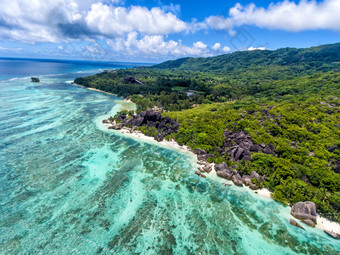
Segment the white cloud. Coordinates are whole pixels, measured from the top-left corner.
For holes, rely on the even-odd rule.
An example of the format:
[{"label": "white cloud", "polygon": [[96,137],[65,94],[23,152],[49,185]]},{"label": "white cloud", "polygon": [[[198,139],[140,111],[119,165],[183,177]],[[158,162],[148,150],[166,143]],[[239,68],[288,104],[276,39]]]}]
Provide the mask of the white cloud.
[{"label": "white cloud", "polygon": [[78,23],[77,22],[81,19],[80,8],[88,8],[85,3],[90,1],[88,0],[81,2],[79,7],[77,0],[68,0],[62,1],[58,0],[42,1],[9,0],[2,0],[0,3],[0,39],[5,39],[21,41],[29,43],[42,42],[57,42],[62,40],[63,38],[60,27],[61,25]]},{"label": "white cloud", "polygon": [[294,1],[285,0],[277,3],[272,3],[266,8],[258,7],[254,4],[250,4],[245,7],[238,3],[229,10],[229,17],[216,16],[212,16],[206,19],[206,23],[213,29],[218,30],[227,30],[232,33],[233,32],[232,28],[237,26],[248,25],[254,25],[261,28],[274,29],[278,29],[297,32],[301,31],[323,29],[335,30],[340,31],[340,0],[325,0],[321,2],[301,0],[297,5]]},{"label": "white cloud", "polygon": [[161,56],[209,56],[223,52],[219,43],[210,48],[201,41],[194,42],[191,46],[183,45],[181,40],[165,40],[169,34],[193,32],[208,28],[207,22],[198,22],[195,18],[188,23],[181,20],[178,16],[180,12],[180,5],[171,4],[167,6],[148,8],[140,6],[123,7],[118,5],[123,1],[117,0],[56,0],[42,1],[34,0],[30,1],[22,0],[1,0],[0,5],[0,40],[14,40],[33,44],[37,42],[63,43],[56,50],[66,53],[79,55],[84,54],[100,57],[100,54],[108,55],[107,45],[101,42],[107,42],[110,47],[123,54],[132,56],[136,55]]},{"label": "white cloud", "polygon": [[230,47],[226,46],[223,47],[223,52],[227,52],[231,51]]},{"label": "white cloud", "polygon": [[250,47],[249,46],[248,51],[261,50],[266,50],[266,48],[264,47]]},{"label": "white cloud", "polygon": [[220,43],[215,43],[212,47],[213,50],[218,51],[220,49],[221,45]]},{"label": "white cloud", "polygon": [[167,13],[157,7],[155,7],[149,10],[145,7],[137,6],[133,6],[129,8],[108,6],[101,3],[96,3],[91,6],[91,9],[88,13],[85,19],[88,26],[92,31],[108,36],[120,36],[125,33],[135,31],[148,34],[159,35],[181,32],[187,30],[187,24],[176,17],[173,13],[169,12]]},{"label": "white cloud", "polygon": [[125,38],[127,39],[118,38],[114,40],[107,40],[107,42],[115,52],[118,52],[128,56],[137,56],[161,58],[163,57],[170,56],[182,57],[185,56],[211,56],[212,54],[208,48],[207,45],[200,41],[193,43],[193,45],[189,47],[182,44],[181,40],[175,41],[173,40],[165,41],[163,35],[146,35],[138,40],[137,32],[132,32]]},{"label": "white cloud", "polygon": [[[154,35],[164,35],[186,31],[189,29],[189,25],[178,18],[174,13],[165,11],[157,7],[150,9],[139,6],[132,6],[128,8],[116,6],[120,1],[114,0],[107,4],[99,2],[93,4],[93,0],[51,0],[47,1],[5,0],[0,1],[0,39],[21,41],[29,43],[42,42],[60,42],[75,39],[93,38],[102,36],[111,38],[114,37],[123,37],[128,33],[135,31],[139,33]],[[180,7],[175,5],[171,7],[177,11]]]},{"label": "white cloud", "polygon": [[206,49],[207,47],[208,46],[201,41],[197,41],[199,42],[196,42],[192,45],[194,45],[194,48],[201,49]]}]

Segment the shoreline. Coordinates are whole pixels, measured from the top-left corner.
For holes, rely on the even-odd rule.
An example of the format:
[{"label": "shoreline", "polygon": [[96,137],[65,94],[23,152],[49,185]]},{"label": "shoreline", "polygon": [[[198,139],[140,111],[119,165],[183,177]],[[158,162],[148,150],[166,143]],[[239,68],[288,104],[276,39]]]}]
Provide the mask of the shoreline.
[{"label": "shoreline", "polygon": [[[182,152],[187,153],[195,157],[196,157],[196,169],[200,168],[205,165],[200,164],[195,153],[191,149],[184,145],[180,146],[175,140],[169,141],[164,140],[160,142],[155,141],[154,137],[147,136],[139,131],[134,131],[124,128],[120,130],[114,130],[128,137],[133,138],[160,146],[174,149]],[[324,231],[326,230],[340,235],[340,225],[338,222],[332,221],[319,215],[317,215],[317,223],[314,227]],[[272,197],[272,192],[265,188],[256,190],[253,190],[247,187],[249,191],[260,196],[265,198],[274,200],[275,201]],[[236,185],[231,181],[226,180],[222,178],[218,177],[214,169],[214,163],[211,163],[212,169],[211,173],[204,173],[204,177],[214,176],[216,180],[218,179],[228,185]],[[77,86],[89,89],[90,90],[104,93],[116,96],[119,95],[97,89],[87,87],[71,82],[71,84]],[[135,104],[129,99],[124,98],[120,101],[127,103]],[[108,127],[111,125],[109,124],[102,124],[103,126]],[[290,217],[286,220],[289,221]],[[295,219],[292,215],[291,217]]]},{"label": "shoreline", "polygon": [[88,87],[74,83],[75,82],[71,82],[70,84],[80,87],[85,88],[90,90],[99,92],[107,94],[112,95],[119,97],[118,94],[116,94],[104,91],[99,89]]},{"label": "shoreline", "polygon": [[[137,139],[141,141],[155,144],[159,146],[170,148],[184,152],[189,154],[197,158],[197,156],[191,149],[184,145],[183,146],[179,145],[176,141],[172,140],[173,141],[168,141],[164,140],[160,142],[155,141],[153,137],[147,136],[139,131],[131,130],[127,128],[123,128],[120,130],[114,130],[128,137]],[[317,223],[315,227],[321,230],[325,231],[325,230],[333,232],[340,235],[340,224],[334,221],[330,221],[329,219],[317,215]],[[212,171],[208,173],[204,172],[204,177],[215,181],[217,180],[227,185],[235,185],[232,181],[228,180],[218,177],[214,168],[215,163],[209,163],[212,167]],[[272,192],[265,188],[253,190],[248,187],[242,186],[247,188],[251,192],[257,195],[265,198],[274,200],[272,197]],[[196,158],[196,169],[200,168],[205,165],[202,165]],[[109,128],[110,125],[111,124],[102,124]],[[302,222],[292,216],[290,216],[296,220]],[[308,227],[304,224],[303,225],[304,227]],[[289,217],[287,220],[289,221]]]},{"label": "shoreline", "polygon": [[[160,142],[157,142],[153,137],[147,136],[141,132],[139,131],[131,131],[131,130],[127,128],[123,128],[120,130],[114,130],[128,137],[135,138],[144,142],[147,142],[152,143],[158,145],[164,146],[168,148],[170,147],[170,148],[182,151],[196,157],[196,154],[190,149],[187,146],[183,145],[184,146],[179,145],[176,141],[172,140],[173,141],[168,141],[164,140]],[[111,126],[108,124],[102,124],[108,127]],[[126,101],[124,102],[129,102],[127,101]]]},{"label": "shoreline", "polygon": [[317,215],[317,223],[315,227],[319,228],[320,229],[325,231],[325,230],[333,232],[339,235],[340,235],[340,224],[334,221],[330,221],[329,219],[322,217],[319,215]]}]

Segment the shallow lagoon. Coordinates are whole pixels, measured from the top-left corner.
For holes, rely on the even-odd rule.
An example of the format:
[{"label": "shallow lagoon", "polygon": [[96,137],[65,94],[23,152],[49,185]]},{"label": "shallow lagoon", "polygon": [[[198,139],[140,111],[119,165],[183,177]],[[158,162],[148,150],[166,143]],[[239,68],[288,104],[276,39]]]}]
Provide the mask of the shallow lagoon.
[{"label": "shallow lagoon", "polygon": [[70,85],[67,81],[72,80],[77,73],[44,76],[41,83],[33,84],[26,78],[0,81],[0,254],[7,254],[169,254],[338,254],[340,250],[339,241],[330,238],[320,230],[306,227],[307,231],[289,225],[289,209],[274,201],[257,195],[245,188],[224,185],[219,179],[209,180],[194,176],[195,159],[192,155],[152,143],[141,142],[102,128],[100,121],[103,115],[108,115],[120,107],[120,98]]}]

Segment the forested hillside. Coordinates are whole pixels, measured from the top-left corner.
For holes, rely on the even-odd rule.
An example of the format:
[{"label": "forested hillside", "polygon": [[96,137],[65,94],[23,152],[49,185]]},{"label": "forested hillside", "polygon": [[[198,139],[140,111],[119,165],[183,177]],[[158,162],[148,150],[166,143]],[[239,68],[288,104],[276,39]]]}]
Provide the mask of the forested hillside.
[{"label": "forested hillside", "polygon": [[[340,43],[304,49],[295,49],[287,48],[274,51],[244,51],[208,58],[188,58],[170,61],[148,68],[135,68],[123,70],[108,71],[95,75],[76,79],[75,83],[114,93],[131,99],[138,105],[138,112],[155,106],[163,110],[162,117],[176,118],[180,125],[178,132],[167,135],[166,139],[174,139],[180,144],[185,144],[194,150],[198,148],[206,151],[211,156],[206,160],[217,163],[225,162],[229,166],[237,166],[239,173],[248,174],[255,170],[262,175],[266,175],[266,179],[256,183],[259,187],[264,186],[274,192],[274,198],[282,202],[291,204],[300,201],[310,200],[316,203],[319,211],[329,218],[340,220],[339,214],[340,204],[340,57]],[[252,150],[245,151],[243,145],[229,139],[238,134],[246,134],[250,136]],[[156,135],[158,130],[154,127],[142,126],[140,128],[145,134]]]},{"label": "forested hillside", "polygon": [[168,69],[185,70],[207,72],[214,72],[233,73],[237,74],[243,71],[256,70],[264,71],[263,68],[266,67],[276,72],[281,71],[287,74],[294,75],[298,75],[311,74],[315,72],[336,70],[339,71],[340,47],[340,43],[336,43],[338,44],[326,45],[304,49],[288,48],[284,48],[273,51],[269,50],[241,51],[209,58],[187,58],[170,61],[168,61],[152,67],[156,69]]}]

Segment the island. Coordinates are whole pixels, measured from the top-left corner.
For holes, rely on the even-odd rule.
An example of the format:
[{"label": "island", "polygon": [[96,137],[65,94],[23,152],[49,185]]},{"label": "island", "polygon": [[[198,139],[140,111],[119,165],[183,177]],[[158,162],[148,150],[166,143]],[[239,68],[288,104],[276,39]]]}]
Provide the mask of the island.
[{"label": "island", "polygon": [[[149,67],[118,70],[75,79],[75,84],[119,95],[136,103],[137,111],[121,111],[103,122],[113,129],[121,130],[126,128],[130,132],[138,132],[154,137],[156,141],[173,141],[197,154],[200,165],[195,174],[204,178],[212,171],[222,178],[230,180],[237,186],[245,185],[254,190],[265,188],[270,191],[274,199],[292,207],[292,215],[298,218],[300,208],[312,216],[303,218],[303,222],[311,226],[316,225],[316,212],[327,219],[340,222],[340,47],[339,43],[303,49],[287,48],[275,50],[242,51],[210,58],[187,58],[170,61]],[[328,231],[335,238],[340,237],[335,233]],[[290,224],[299,225],[294,219]]]},{"label": "island", "polygon": [[31,77],[31,82],[40,82],[40,79],[36,77]]}]

